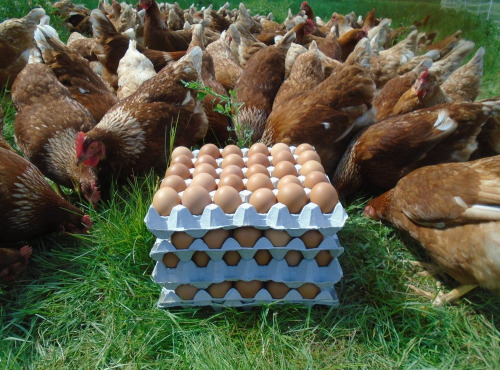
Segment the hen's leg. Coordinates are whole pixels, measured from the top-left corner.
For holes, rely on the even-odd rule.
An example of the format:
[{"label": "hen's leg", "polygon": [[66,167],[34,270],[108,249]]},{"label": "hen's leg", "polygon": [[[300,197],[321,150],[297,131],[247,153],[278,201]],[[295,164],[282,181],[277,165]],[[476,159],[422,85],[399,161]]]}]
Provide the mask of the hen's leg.
[{"label": "hen's leg", "polygon": [[458,287],[445,294],[440,290],[437,295],[423,290],[412,285],[408,284],[407,286],[418,294],[424,296],[433,301],[433,305],[440,306],[446,303],[451,303],[469,292],[479,286],[476,284],[465,284]]},{"label": "hen's leg", "polygon": [[425,271],[421,271],[417,273],[417,275],[425,277],[432,276],[443,272],[442,268],[436,264],[417,261],[409,260],[405,261],[409,263],[413,266],[421,268]]}]

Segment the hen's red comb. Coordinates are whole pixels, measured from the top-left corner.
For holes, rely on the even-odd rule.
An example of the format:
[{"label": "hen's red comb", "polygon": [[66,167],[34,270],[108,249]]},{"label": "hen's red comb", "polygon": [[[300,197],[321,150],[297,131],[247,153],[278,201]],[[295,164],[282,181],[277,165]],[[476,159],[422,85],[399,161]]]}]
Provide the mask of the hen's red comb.
[{"label": "hen's red comb", "polygon": [[301,10],[304,6],[308,5],[307,1],[303,1],[301,4]]},{"label": "hen's red comb", "polygon": [[307,19],[307,24],[313,28],[315,28],[314,22],[310,19]]},{"label": "hen's red comb", "polygon": [[421,81],[426,81],[429,75],[429,72],[427,67],[425,67],[425,70],[421,73],[420,78]]},{"label": "hen's red comb", "polygon": [[79,132],[76,139],[76,154],[77,158],[80,158],[82,156],[84,148],[85,139],[85,135],[83,132]]}]

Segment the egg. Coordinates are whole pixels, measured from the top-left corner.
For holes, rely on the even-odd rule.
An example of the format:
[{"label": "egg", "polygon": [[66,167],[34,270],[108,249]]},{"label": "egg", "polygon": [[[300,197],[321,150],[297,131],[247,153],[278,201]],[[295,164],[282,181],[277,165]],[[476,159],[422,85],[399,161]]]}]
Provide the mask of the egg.
[{"label": "egg", "polygon": [[250,197],[249,202],[255,209],[257,213],[267,213],[272,206],[277,203],[277,199],[272,190],[265,188],[261,188],[254,191]]},{"label": "egg", "polygon": [[184,154],[180,154],[175,157],[173,157],[170,164],[172,165],[173,164],[180,163],[185,165],[186,167],[191,168],[194,166],[192,161],[189,157]]},{"label": "egg", "polygon": [[195,238],[191,236],[185,232],[182,232],[178,231],[180,232],[175,232],[171,235],[170,240],[171,244],[177,249],[187,249],[191,245]]},{"label": "egg", "polygon": [[220,229],[209,230],[203,237],[203,240],[210,249],[220,249],[224,243],[230,236],[231,233],[230,230]]},{"label": "egg", "polygon": [[323,242],[324,238],[323,234],[317,230],[309,230],[300,237],[300,238],[308,249],[311,248],[315,248],[317,247]]},{"label": "egg", "polygon": [[315,259],[319,267],[320,266],[321,267],[328,266],[333,259],[333,257],[330,252],[331,251],[325,250],[321,250],[316,254]]},{"label": "egg", "polygon": [[236,165],[241,168],[243,168],[245,164],[244,163],[243,158],[236,154],[228,154],[223,160],[221,164],[221,168],[225,169],[224,168],[229,165]]},{"label": "egg", "polygon": [[328,182],[328,180],[324,172],[318,171],[310,171],[305,178],[304,183],[304,187],[311,189],[315,185],[320,182]]},{"label": "egg", "polygon": [[273,155],[273,157],[280,151],[287,151],[291,153],[290,147],[286,144],[282,143],[278,143],[274,145],[273,146],[270,151],[272,157]]},{"label": "egg", "polygon": [[283,177],[287,175],[291,175],[296,176],[298,175],[296,167],[291,163],[287,161],[282,161],[277,164],[274,168],[273,176],[281,179]]},{"label": "egg", "polygon": [[206,252],[202,251],[197,251],[193,254],[192,258],[193,262],[199,267],[206,267],[208,264],[210,260],[210,258],[208,254]]},{"label": "egg", "polygon": [[245,185],[240,177],[234,174],[229,174],[221,178],[218,184],[218,188],[220,188],[224,186],[228,186],[233,188],[239,192],[239,191],[243,191],[245,189]]},{"label": "egg", "polygon": [[296,147],[295,151],[294,152],[295,155],[300,155],[303,151],[310,150],[315,150],[313,146],[307,143],[303,143]]},{"label": "egg", "polygon": [[[277,198],[278,202],[285,204],[291,213],[300,213],[301,209],[308,203],[308,199],[303,187],[301,185],[290,183],[284,186],[278,191]],[[287,162],[281,162],[284,163],[289,163]]]},{"label": "egg", "polygon": [[254,192],[255,191],[262,188],[266,188],[271,190],[275,189],[269,177],[264,174],[260,173],[256,173],[249,178],[246,185],[247,190]]},{"label": "egg", "polygon": [[247,299],[254,298],[257,293],[262,287],[263,283],[262,282],[257,280],[247,281],[239,280],[234,283],[235,288],[236,288],[242,297]]},{"label": "egg", "polygon": [[166,170],[165,177],[167,177],[171,175],[177,175],[184,179],[186,179],[191,178],[191,174],[188,167],[187,167],[181,163],[177,163],[173,164]]},{"label": "egg", "polygon": [[[227,214],[233,214],[242,202],[241,198],[237,190],[230,186],[223,186],[219,187],[214,196],[214,203],[220,207]],[[235,176],[238,180],[242,180]]]},{"label": "egg", "polygon": [[247,157],[249,157],[256,153],[261,153],[267,156],[270,154],[269,151],[268,147],[265,144],[261,143],[254,143],[249,149],[248,154],[247,152]]},{"label": "egg", "polygon": [[203,155],[199,155],[197,158],[195,164],[194,162],[194,167],[196,167],[203,163],[206,163],[210,165],[216,169],[218,166],[216,161],[211,155],[205,154]]},{"label": "egg", "polygon": [[167,252],[169,253],[165,253],[162,259],[162,261],[167,268],[176,268],[180,260],[179,259],[173,252]]},{"label": "egg", "polygon": [[285,283],[272,281],[267,281],[265,285],[266,290],[267,290],[274,299],[283,299],[289,291],[290,289]]},{"label": "egg", "polygon": [[289,151],[281,150],[283,151],[279,151],[273,156],[272,161],[273,166],[275,166],[279,163],[283,161],[287,161],[293,164],[294,166],[296,163],[296,161],[293,155]]},{"label": "egg", "polygon": [[203,212],[206,206],[212,203],[212,200],[207,189],[199,185],[195,185],[187,187],[182,196],[182,204],[190,210],[193,215],[201,215]]},{"label": "egg", "polygon": [[217,189],[217,185],[215,179],[210,174],[206,173],[200,173],[195,176],[191,182],[190,186],[194,186],[197,185],[201,186],[207,190],[209,192],[210,192]]},{"label": "egg", "polygon": [[248,158],[246,165],[248,168],[255,164],[259,164],[264,166],[265,167],[269,167],[271,164],[267,155],[260,153],[256,153],[254,154]]},{"label": "egg", "polygon": [[241,259],[241,258],[240,254],[236,251],[228,251],[224,253],[223,258],[223,259],[228,266],[234,266],[238,264]]},{"label": "egg", "polygon": [[222,171],[220,174],[219,178],[221,179],[226,176],[230,174],[236,175],[242,179],[244,178],[244,174],[242,170],[239,166],[235,165],[227,165]]},{"label": "egg", "polygon": [[271,243],[274,247],[283,247],[287,245],[290,241],[293,238],[284,230],[270,229],[266,229],[264,233],[264,235]]},{"label": "egg", "polygon": [[283,176],[279,181],[276,188],[278,189],[278,192],[282,186],[283,187],[286,184],[290,183],[294,183],[299,185],[302,186],[302,184],[298,177],[293,175],[285,175],[287,176]]},{"label": "egg", "polygon": [[313,299],[318,295],[320,291],[319,287],[311,283],[306,283],[296,289],[301,295],[304,299]]},{"label": "egg", "polygon": [[217,179],[218,177],[216,170],[213,166],[207,163],[203,163],[201,164],[200,164],[194,169],[193,176],[194,177],[199,174],[202,173],[207,173],[211,175],[214,179]]},{"label": "egg", "polygon": [[300,251],[294,250],[290,250],[290,251],[286,253],[285,257],[284,257],[287,262],[288,265],[292,267],[294,267],[298,265],[303,258],[302,254]]},{"label": "egg", "polygon": [[302,166],[300,174],[304,176],[307,176],[307,174],[313,171],[319,171],[323,173],[325,173],[324,166],[323,168],[322,164],[314,160],[310,160],[306,162],[302,165]]},{"label": "egg", "polygon": [[250,248],[254,246],[257,241],[262,235],[261,230],[251,227],[242,227],[234,229],[233,234],[233,238],[239,243],[241,247]]},{"label": "egg", "polygon": [[194,286],[190,284],[181,284],[175,289],[175,293],[183,300],[193,300],[195,296],[199,289]]},{"label": "egg", "polygon": [[160,216],[169,216],[173,207],[180,204],[180,198],[177,191],[171,188],[167,187],[161,187],[155,194],[152,201],[153,206]]},{"label": "egg", "polygon": [[232,144],[231,145],[227,145],[222,151],[222,156],[223,158],[230,154],[236,154],[240,156],[240,157],[244,157],[243,156],[242,150],[237,146]]},{"label": "egg", "polygon": [[255,253],[254,258],[257,264],[261,266],[263,266],[268,265],[272,258],[272,256],[268,249],[262,249],[260,250],[259,250]]},{"label": "egg", "polygon": [[310,201],[318,205],[323,213],[331,213],[335,207],[339,200],[337,191],[335,189],[330,183],[324,182],[320,182],[314,186],[311,190],[310,197]]},{"label": "egg", "polygon": [[171,175],[163,179],[160,186],[161,188],[166,187],[174,189],[176,192],[180,192],[184,191],[187,186],[185,180],[181,177],[177,175]]},{"label": "egg", "polygon": [[297,163],[302,165],[306,163],[307,161],[312,160],[316,161],[320,163],[321,163],[321,160],[319,155],[316,151],[310,150],[305,150],[307,151],[303,151],[299,156],[297,160]]},{"label": "egg", "polygon": [[216,283],[212,283],[207,289],[208,292],[212,298],[220,299],[224,297],[232,286],[233,285],[231,281],[222,281],[224,282]]},{"label": "egg", "polygon": [[215,159],[222,157],[219,149],[215,144],[209,143],[202,146],[199,151],[198,156],[204,155],[206,154],[211,156]]},{"label": "egg", "polygon": [[179,155],[185,155],[189,158],[191,159],[195,157],[194,156],[190,149],[184,146],[179,146],[175,148],[174,148],[173,152],[172,150],[171,158],[174,158]]},{"label": "egg", "polygon": [[260,164],[253,164],[252,166],[248,167],[246,174],[246,177],[249,178],[255,174],[257,173],[261,173],[267,175],[269,178],[270,176],[268,169],[264,166]]}]

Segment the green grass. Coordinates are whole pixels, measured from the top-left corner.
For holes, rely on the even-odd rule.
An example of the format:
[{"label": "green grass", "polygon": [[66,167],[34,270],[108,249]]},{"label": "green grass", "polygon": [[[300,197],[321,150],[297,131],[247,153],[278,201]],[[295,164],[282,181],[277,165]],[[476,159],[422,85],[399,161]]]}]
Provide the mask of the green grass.
[{"label": "green grass", "polygon": [[[339,258],[345,275],[336,288],[341,303],[337,308],[268,305],[247,310],[227,309],[217,312],[209,308],[177,308],[165,310],[155,308],[161,288],[150,279],[154,263],[148,254],[154,239],[145,226],[143,220],[158,182],[158,177],[149,174],[116,191],[116,197],[96,211],[87,208],[95,222],[91,234],[81,237],[53,235],[34,242],[34,256],[28,271],[19,279],[8,285],[0,286],[0,368],[12,369],[37,368],[241,368],[245,369],[266,368],[432,368],[495,369],[500,366],[500,298],[481,290],[470,293],[455,305],[436,307],[407,288],[408,283],[437,293],[437,278],[420,278],[407,260],[426,260],[425,254],[413,241],[383,224],[366,219],[362,215],[364,200],[360,199],[346,209],[350,219],[338,235],[346,252]],[[270,1],[246,5],[254,12],[267,13],[270,9],[283,18],[289,6],[297,12],[299,3]],[[353,3],[329,2],[327,14],[333,9],[345,12],[355,6],[366,12],[374,3],[360,1]],[[6,136],[11,140],[14,111],[7,95],[1,100],[6,113]],[[23,1],[15,6],[2,0],[3,7],[13,16],[26,13]],[[396,10],[382,2],[376,6],[381,16]],[[417,20],[425,11],[408,2]],[[452,20],[460,18],[446,16],[441,21],[453,30]],[[498,78],[493,79],[487,83],[498,94]],[[456,285],[453,281],[440,279],[448,290]],[[493,42],[485,37],[477,46]],[[310,1],[320,15],[320,4]],[[477,32],[472,26],[467,29],[461,24],[465,32]]]}]

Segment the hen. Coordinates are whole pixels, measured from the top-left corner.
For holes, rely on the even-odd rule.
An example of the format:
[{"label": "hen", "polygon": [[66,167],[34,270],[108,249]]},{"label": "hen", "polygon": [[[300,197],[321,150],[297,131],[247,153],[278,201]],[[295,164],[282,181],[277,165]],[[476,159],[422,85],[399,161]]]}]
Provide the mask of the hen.
[{"label": "hen", "polygon": [[346,61],[348,57],[354,49],[360,40],[367,36],[366,31],[361,29],[353,29],[340,36],[338,40],[341,50],[341,60]]},{"label": "hen", "polygon": [[433,63],[432,67],[429,69],[437,78],[439,84],[442,84],[453,72],[459,68],[461,64],[463,59],[473,50],[475,45],[474,42],[466,40],[460,40],[457,44],[446,56]]},{"label": "hen", "polygon": [[0,248],[0,281],[4,282],[8,282],[14,280],[26,267],[31,256],[32,252],[32,248],[29,246],[23,246],[20,250],[9,248]]},{"label": "hen", "polygon": [[[439,269],[456,279],[461,285],[447,294],[439,294],[433,303],[438,304],[455,300],[478,286],[500,293],[500,213],[500,155],[465,163],[449,163],[421,168],[410,173],[399,181],[396,187],[368,203],[364,214],[372,218],[386,220],[398,228],[407,232],[422,245]],[[435,294],[426,294],[433,299]]]},{"label": "hen", "polygon": [[230,49],[229,42],[227,39],[226,31],[223,31],[218,40],[211,43],[206,47],[206,51],[211,55],[213,60],[216,80],[217,79],[227,91],[234,89],[243,70],[240,66],[239,63],[233,55]]},{"label": "hen", "polygon": [[29,240],[57,231],[66,231],[74,233],[85,233],[91,225],[90,217],[66,201],[54,192],[39,170],[32,164],[25,159],[10,151],[0,148],[0,210],[0,243],[8,243]]}]

